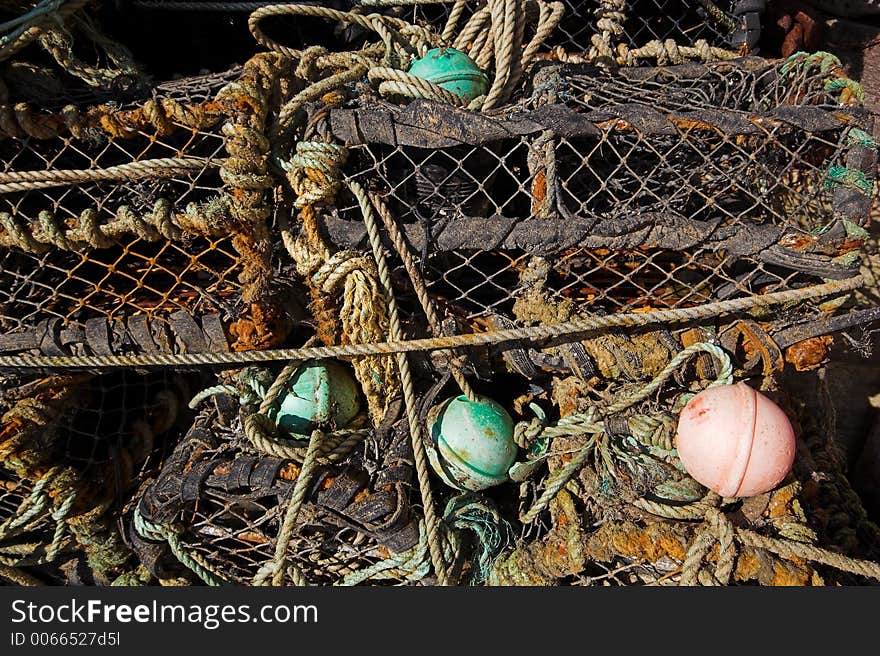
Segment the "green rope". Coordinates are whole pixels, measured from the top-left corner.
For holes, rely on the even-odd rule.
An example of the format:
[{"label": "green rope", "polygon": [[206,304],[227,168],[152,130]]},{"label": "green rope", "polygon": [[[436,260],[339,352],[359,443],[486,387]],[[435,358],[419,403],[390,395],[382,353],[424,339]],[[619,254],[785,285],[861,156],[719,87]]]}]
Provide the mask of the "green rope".
[{"label": "green rope", "polygon": [[851,145],[857,145],[872,148],[877,148],[877,143],[869,133],[859,128],[853,127],[847,133],[847,143]]},{"label": "green rope", "polygon": [[[726,385],[733,382],[733,365],[728,355],[719,347],[706,343],[695,343],[677,354],[655,378],[632,396],[621,400],[604,409],[603,415],[609,416],[621,411],[645,399],[659,389],[681,364],[697,353],[706,352],[713,356],[720,365],[720,374],[709,386]],[[524,523],[530,523],[548,506],[550,502],[575,473],[581,469],[596,446],[598,441],[592,439],[574,454],[573,459],[548,479],[543,493],[528,511],[519,518]],[[591,408],[587,413],[570,415],[561,419],[554,425],[543,427],[541,435],[553,437],[603,433],[605,428],[604,421],[596,419],[597,408]]]},{"label": "green rope", "polygon": [[417,544],[409,550],[379,561],[366,568],[348,573],[342,580],[334,585],[347,586],[354,586],[371,579],[388,578],[403,576],[406,580],[415,581],[421,580],[429,573],[431,565],[428,546],[427,533],[424,522],[419,521],[419,539]]},{"label": "green rope", "polygon": [[195,574],[206,584],[212,586],[229,585],[231,582],[217,572],[201,557],[187,552],[178,532],[172,526],[155,524],[145,519],[137,508],[134,514],[133,521],[135,529],[139,535],[146,539],[154,541],[166,541],[172,553],[179,562]]},{"label": "green rope", "polygon": [[843,77],[829,79],[824,85],[824,89],[827,91],[838,91],[844,89],[848,89],[852,92],[859,102],[864,102],[864,91],[862,85],[854,79]]},{"label": "green rope", "polygon": [[467,493],[451,498],[444,511],[443,519],[446,524],[459,530],[468,530],[474,534],[477,541],[473,566],[468,578],[471,585],[481,584],[487,580],[496,558],[512,541],[513,533],[510,524],[502,518],[497,508],[487,499],[477,494]]}]

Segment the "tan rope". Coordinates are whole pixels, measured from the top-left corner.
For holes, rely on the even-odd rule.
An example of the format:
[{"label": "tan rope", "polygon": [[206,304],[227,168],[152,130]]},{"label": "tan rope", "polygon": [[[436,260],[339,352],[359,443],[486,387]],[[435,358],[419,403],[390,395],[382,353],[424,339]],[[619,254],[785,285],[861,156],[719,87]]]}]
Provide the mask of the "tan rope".
[{"label": "tan rope", "polygon": [[[431,559],[439,585],[444,586],[449,584],[449,577],[445,562],[439,522],[434,503],[427,457],[414,386],[406,353],[398,352],[396,357],[404,398],[419,487],[421,493]],[[402,331],[395,297],[390,281],[390,274],[375,215],[366,190],[355,181],[348,181],[349,188],[358,200],[364,219],[370,244],[375,258],[379,274],[379,280],[388,302],[391,338],[395,340],[402,339]]]},{"label": "tan rope", "polygon": [[221,353],[195,353],[107,356],[48,356],[14,355],[0,356],[0,366],[16,368],[106,368],[110,367],[236,364],[317,358],[361,357],[418,351],[426,351],[495,344],[520,340],[544,340],[602,331],[612,328],[629,328],[696,321],[746,311],[755,308],[803,301],[838,294],[861,287],[865,280],[860,276],[807,287],[708,303],[692,307],[587,317],[560,323],[459,335],[363,344],[342,344],[330,346]]},{"label": "tan rope", "polygon": [[[432,331],[436,335],[442,335],[440,320],[434,303],[410,252],[402,232],[385,204],[377,194],[370,194],[371,200],[389,235],[397,253],[401,258]],[[450,363],[450,372],[458,385],[468,400],[473,401],[478,400],[476,394],[464,375],[461,362],[454,359]],[[450,351],[449,356],[454,357]]]},{"label": "tan rope", "polygon": [[0,193],[25,192],[30,190],[77,184],[87,182],[126,180],[137,180],[146,178],[157,179],[172,177],[176,174],[200,171],[221,165],[220,160],[195,157],[176,157],[145,160],[104,168],[96,168],[72,170],[56,169],[49,169],[41,171],[14,171],[0,172]]}]

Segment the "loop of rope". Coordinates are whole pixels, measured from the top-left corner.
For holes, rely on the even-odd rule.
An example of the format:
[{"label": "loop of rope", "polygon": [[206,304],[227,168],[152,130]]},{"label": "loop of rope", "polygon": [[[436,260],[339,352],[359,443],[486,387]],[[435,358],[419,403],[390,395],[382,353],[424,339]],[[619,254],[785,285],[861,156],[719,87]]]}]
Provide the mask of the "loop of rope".
[{"label": "loop of rope", "polygon": [[377,33],[382,43],[385,53],[381,64],[370,57],[376,52],[346,53],[347,59],[336,60],[336,64],[346,64],[348,69],[315,83],[288,103],[281,111],[279,122],[282,126],[289,126],[293,115],[309,99],[316,99],[331,89],[359,78],[366,72],[371,82],[377,83],[380,94],[437,100],[477,110],[489,110],[506,102],[517,87],[526,68],[531,64],[542,45],[559,24],[565,10],[564,3],[535,0],[539,10],[533,37],[526,44],[525,35],[527,0],[487,0],[486,6],[474,13],[452,44],[457,49],[466,50],[480,68],[494,68],[494,78],[487,95],[466,103],[456,95],[431,82],[404,72],[412,58],[424,53],[428,48],[449,45],[463,11],[464,4],[455,4],[441,36],[425,28],[385,15],[350,12],[309,5],[275,5],[258,8],[249,16],[249,27],[256,41],[264,47],[300,61],[304,71],[312,76],[316,73],[322,53],[289,48],[265,35],[260,26],[261,21],[268,17],[286,15],[308,16],[354,24]]},{"label": "loop of rope", "polygon": [[[340,299],[337,315],[346,339],[353,344],[366,343],[388,337],[387,299],[378,285],[375,264],[354,251],[330,252],[315,222],[316,213],[321,206],[331,204],[341,185],[341,170],[347,158],[347,148],[313,139],[297,143],[294,155],[289,162],[282,162],[289,184],[297,196],[296,205],[300,210],[301,230],[297,237],[283,227],[282,236],[285,247],[297,265],[297,271],[307,279],[317,304],[316,311],[320,334],[326,329],[321,325],[328,303]],[[397,389],[393,359],[371,356],[353,362],[356,378],[360,381],[374,425],[380,421]],[[332,98],[333,103],[340,102],[342,98]]]},{"label": "loop of rope", "polygon": [[218,586],[231,584],[228,580],[215,570],[200,556],[190,553],[183,544],[180,538],[180,534],[173,526],[154,523],[149,521],[141,513],[136,507],[133,517],[133,525],[138,534],[145,539],[157,542],[166,542],[175,558],[183,565],[197,576],[206,584],[212,586]]}]

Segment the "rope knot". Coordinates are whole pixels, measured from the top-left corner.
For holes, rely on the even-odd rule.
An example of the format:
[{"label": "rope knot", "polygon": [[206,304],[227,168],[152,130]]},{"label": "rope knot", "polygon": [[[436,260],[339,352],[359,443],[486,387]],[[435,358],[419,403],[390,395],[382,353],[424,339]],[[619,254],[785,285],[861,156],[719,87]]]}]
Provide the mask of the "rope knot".
[{"label": "rope knot", "polygon": [[299,208],[320,203],[331,204],[341,185],[342,169],[347,160],[348,152],[344,146],[330,143],[311,141],[297,142],[296,151],[290,162],[289,181],[297,196],[295,206]]},{"label": "rope knot", "polygon": [[370,279],[375,278],[377,274],[375,264],[372,260],[355,251],[346,250],[337,252],[328,258],[319,268],[312,278],[314,285],[324,293],[333,294],[341,288],[348,276],[356,271],[364,271]]},{"label": "rope knot", "polygon": [[322,46],[310,46],[303,51],[302,55],[295,71],[295,75],[301,79],[305,80],[314,81],[321,78],[319,65],[318,64],[320,58],[325,56],[329,53],[328,49]]}]

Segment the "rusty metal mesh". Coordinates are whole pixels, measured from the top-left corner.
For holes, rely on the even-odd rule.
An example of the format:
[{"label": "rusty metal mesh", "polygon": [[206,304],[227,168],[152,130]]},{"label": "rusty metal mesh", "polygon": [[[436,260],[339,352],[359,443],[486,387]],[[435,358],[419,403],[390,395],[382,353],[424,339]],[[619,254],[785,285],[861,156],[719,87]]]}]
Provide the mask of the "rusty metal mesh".
[{"label": "rusty metal mesh", "polygon": [[[247,127],[272,102],[266,85],[279,85],[285,76],[238,68],[223,74],[197,77],[155,86],[152,98],[128,105],[91,105],[58,107],[4,106],[6,138],[1,142],[3,191],[0,201],[0,326],[5,334],[0,352],[36,348],[45,353],[160,353],[241,350],[275,344],[285,336],[276,306],[267,300],[269,256],[262,192],[247,179],[259,175],[259,147],[236,165],[234,143],[239,137],[238,126]],[[256,104],[248,104],[247,93],[233,90],[238,83],[263,85]],[[223,180],[222,166],[235,169]],[[90,178],[93,171],[105,172],[103,178]]]},{"label": "rusty metal mesh", "polygon": [[[864,138],[868,119],[857,106],[847,107],[819,71],[785,70],[755,59],[733,63],[625,70],[609,75],[595,69],[548,66],[534,76],[531,96],[503,115],[478,117],[420,100],[404,108],[377,102],[334,111],[330,120],[336,137],[349,145],[348,174],[381,196],[404,231],[430,288],[451,314],[477,329],[498,316],[528,322],[556,314],[545,306],[557,306],[563,315],[688,307],[713,301],[811,285],[857,274],[861,226],[867,221],[875,149]],[[339,248],[365,244],[356,204],[343,198],[324,220],[324,228]],[[778,330],[809,315],[804,305],[767,316],[769,329]],[[859,173],[841,173],[855,165]]]}]

